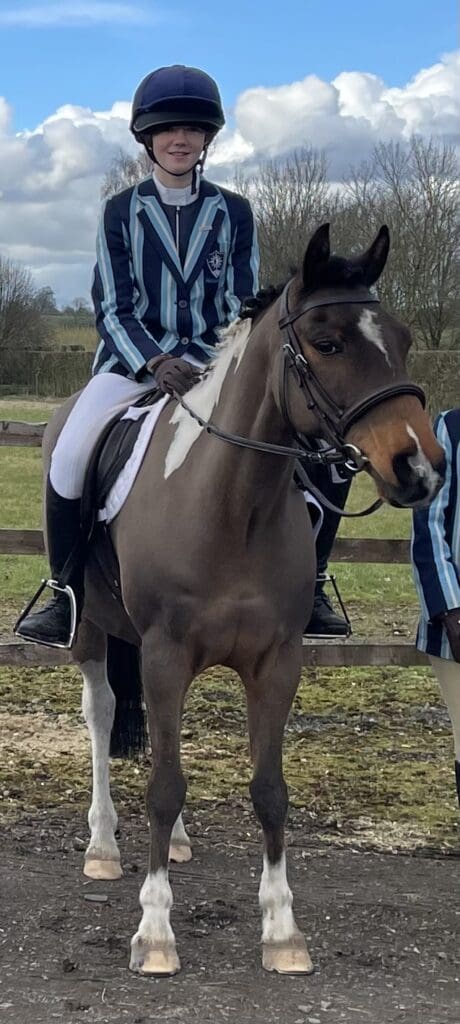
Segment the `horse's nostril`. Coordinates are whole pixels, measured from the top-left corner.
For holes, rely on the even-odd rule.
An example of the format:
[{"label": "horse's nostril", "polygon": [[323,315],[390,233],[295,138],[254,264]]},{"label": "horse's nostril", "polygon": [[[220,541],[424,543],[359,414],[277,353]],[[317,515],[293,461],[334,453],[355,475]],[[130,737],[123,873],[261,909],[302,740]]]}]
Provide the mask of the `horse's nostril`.
[{"label": "horse's nostril", "polygon": [[392,460],[393,469],[398,483],[397,487],[391,497],[391,503],[397,506],[408,507],[422,507],[433,500],[443,483],[445,467],[443,461],[435,467],[421,451],[401,453],[394,456]]},{"label": "horse's nostril", "polygon": [[431,463],[421,450],[414,452],[400,453],[394,456],[392,462],[393,470],[398,481],[399,489],[404,492],[405,500],[410,503],[433,499],[438,492],[443,483],[445,475],[445,461],[444,457],[436,467]]},{"label": "horse's nostril", "polygon": [[395,475],[399,483],[404,486],[414,483],[414,475],[418,474],[413,462],[414,458],[414,453],[399,453],[393,457],[392,464]]}]

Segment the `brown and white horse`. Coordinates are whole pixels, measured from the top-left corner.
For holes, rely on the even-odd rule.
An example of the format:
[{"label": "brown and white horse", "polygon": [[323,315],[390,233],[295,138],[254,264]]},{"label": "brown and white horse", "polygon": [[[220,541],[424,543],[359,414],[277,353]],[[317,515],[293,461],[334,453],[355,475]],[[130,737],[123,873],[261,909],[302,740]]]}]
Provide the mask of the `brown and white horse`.
[{"label": "brown and white horse", "polygon": [[[383,227],[366,253],[349,259],[330,256],[328,225],[317,230],[306,250],[303,267],[278,298],[251,321],[243,320],[230,327],[207,376],[188,393],[185,403],[197,418],[174,399],[164,409],[130,495],[110,529],[121,571],[123,610],[116,606],[91,556],[87,565],[83,617],[72,654],[84,677],[83,706],[93,748],[93,798],[89,816],[91,837],[85,860],[85,873],[92,878],[116,879],[122,874],[115,834],[117,819],[109,789],[109,746],[115,701],[107,673],[107,637],[115,637],[139,647],[153,758],[146,799],[152,837],[148,872],[140,894],[142,920],[132,941],[131,968],[143,974],[173,974],[180,968],[170,918],[172,894],[168,878],[168,852],[176,859],[188,859],[191,849],[181,818],[187,788],[180,761],[181,716],[186,693],[193,679],[210,665],[227,665],[240,675],[246,691],[253,776],[249,791],[265,837],[260,895],[264,967],[286,973],[309,973],[312,964],[302,935],[296,926],[286,871],[284,829],[288,800],[282,769],[283,732],[300,677],[302,628],[312,605],[316,571],[313,532],[305,502],[293,478],[299,435],[324,437],[371,474],[383,499],[410,508],[431,501],[443,481],[443,452],[433,434],[420,391],[406,379],[405,360],[410,344],[409,330],[380,307],[370,289],[383,271],[389,248],[388,230]],[[68,402],[50,425],[45,441],[47,460],[69,409]],[[203,423],[210,421],[234,443],[212,435]]]}]

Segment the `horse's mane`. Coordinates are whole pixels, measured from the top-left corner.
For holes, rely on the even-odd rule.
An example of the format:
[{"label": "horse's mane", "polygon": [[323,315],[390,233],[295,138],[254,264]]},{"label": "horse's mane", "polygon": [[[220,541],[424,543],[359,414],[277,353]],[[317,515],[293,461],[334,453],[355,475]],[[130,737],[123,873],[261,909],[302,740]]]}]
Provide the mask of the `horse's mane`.
[{"label": "horse's mane", "polygon": [[259,290],[255,296],[250,296],[245,299],[242,305],[239,315],[240,319],[250,319],[254,324],[275,301],[281,294],[290,279],[291,281],[293,274],[285,281],[276,285],[270,284],[265,288]]},{"label": "horse's mane", "polygon": [[[359,262],[333,255],[326,264],[321,267],[315,280],[311,287],[301,286],[300,297],[305,298],[313,292],[322,288],[336,288],[345,287],[350,289],[362,286],[364,282],[363,275],[363,269]],[[254,324],[276,300],[280,296],[286,285],[298,272],[298,268],[292,268],[289,276],[281,283],[275,285],[271,284],[257,292],[255,296],[251,296],[244,300],[240,314],[240,318],[250,318]]]}]

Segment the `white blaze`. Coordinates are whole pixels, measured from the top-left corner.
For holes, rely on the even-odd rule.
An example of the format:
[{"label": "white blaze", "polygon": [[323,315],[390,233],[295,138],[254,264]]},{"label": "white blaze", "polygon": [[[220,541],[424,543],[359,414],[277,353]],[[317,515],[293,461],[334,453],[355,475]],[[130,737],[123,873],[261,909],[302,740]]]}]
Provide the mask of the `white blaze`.
[{"label": "white blaze", "polygon": [[384,340],[381,326],[377,321],[377,315],[374,310],[364,309],[359,318],[358,326],[365,338],[374,344],[383,354],[389,366],[391,366],[389,355]]}]

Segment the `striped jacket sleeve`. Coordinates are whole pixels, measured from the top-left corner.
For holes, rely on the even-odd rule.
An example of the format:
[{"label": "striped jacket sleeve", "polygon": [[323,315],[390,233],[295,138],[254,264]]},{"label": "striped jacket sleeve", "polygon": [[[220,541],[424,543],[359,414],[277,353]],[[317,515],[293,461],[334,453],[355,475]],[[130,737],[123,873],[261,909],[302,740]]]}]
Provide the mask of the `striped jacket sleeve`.
[{"label": "striped jacket sleeve", "polygon": [[415,583],[422,609],[427,619],[432,620],[449,610],[460,607],[460,585],[459,568],[454,561],[452,547],[452,531],[456,507],[459,500],[457,469],[457,457],[458,439],[451,438],[446,421],[446,414],[441,414],[436,420],[434,429],[439,442],[445,449],[447,467],[445,481],[437,496],[427,508],[414,511],[413,519],[412,556]]},{"label": "striped jacket sleeve", "polygon": [[140,375],[149,359],[162,352],[135,312],[133,292],[134,288],[128,234],[114,198],[107,200],[101,212],[96,245],[97,258],[92,293],[98,332],[108,348],[128,372]]},{"label": "striped jacket sleeve", "polygon": [[249,202],[241,198],[242,210],[239,218],[228,263],[225,296],[225,303],[229,322],[238,317],[243,299],[256,294],[258,287],[259,264],[260,260],[256,226]]}]

